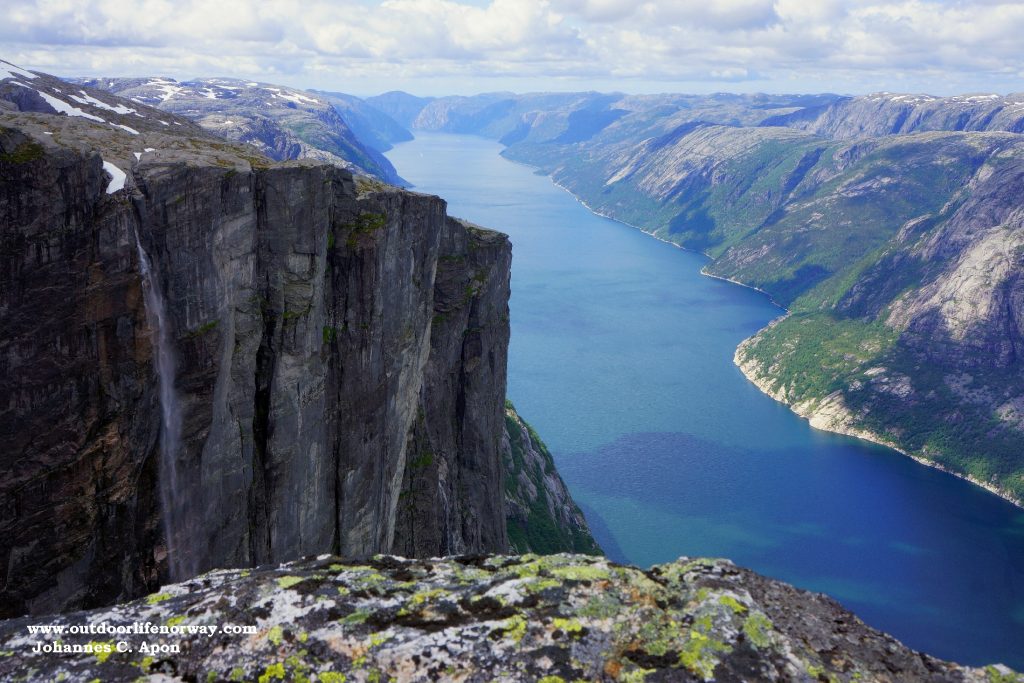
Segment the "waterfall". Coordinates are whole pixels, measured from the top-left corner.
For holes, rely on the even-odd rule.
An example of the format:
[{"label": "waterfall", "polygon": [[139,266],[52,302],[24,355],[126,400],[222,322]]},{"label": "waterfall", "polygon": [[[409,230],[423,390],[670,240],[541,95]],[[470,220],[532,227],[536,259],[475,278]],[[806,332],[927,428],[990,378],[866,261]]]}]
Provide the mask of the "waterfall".
[{"label": "waterfall", "polygon": [[136,231],[135,237],[140,265],[147,321],[153,335],[154,360],[158,379],[158,391],[161,415],[159,478],[161,511],[168,555],[168,565],[172,581],[188,578],[193,574],[180,550],[181,542],[185,536],[185,521],[181,503],[178,470],[178,457],[180,453],[182,424],[181,408],[175,389],[175,377],[176,365],[172,334],[166,307],[152,264]]}]

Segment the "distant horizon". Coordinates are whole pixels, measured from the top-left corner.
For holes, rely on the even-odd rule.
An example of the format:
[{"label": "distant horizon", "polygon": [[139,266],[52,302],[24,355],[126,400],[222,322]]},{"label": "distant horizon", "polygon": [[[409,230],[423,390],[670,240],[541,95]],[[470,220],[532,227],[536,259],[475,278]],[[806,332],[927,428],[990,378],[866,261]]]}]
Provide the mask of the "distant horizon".
[{"label": "distant horizon", "polygon": [[54,74],[112,77],[160,74],[187,81],[190,74],[220,74],[307,89],[331,90],[361,95],[397,90],[433,97],[455,93],[616,91],[632,94],[680,93],[702,95],[718,92],[798,94],[843,93],[855,96],[880,92],[928,94],[943,97],[959,94],[1024,92],[1024,70],[1018,36],[1024,35],[1024,3],[1002,0],[755,0],[343,0],[184,0],[174,3],[133,0],[111,3],[100,0],[8,0],[0,37],[0,53],[17,65]]},{"label": "distant horizon", "polygon": [[365,99],[393,92],[399,92],[419,98],[473,97],[491,94],[509,93],[518,96],[536,94],[563,94],[594,92],[602,94],[630,96],[651,96],[668,95],[701,96],[727,95],[772,97],[826,95],[841,97],[861,97],[873,95],[912,95],[945,98],[978,95],[996,95],[1003,97],[1024,93],[1024,82],[1020,90],[999,92],[990,90],[958,91],[945,93],[903,90],[872,90],[861,92],[841,92],[834,90],[801,91],[735,90],[709,90],[702,92],[690,90],[631,91],[619,88],[609,89],[579,88],[518,90],[503,88],[466,92],[439,91],[435,94],[422,94],[402,88],[392,87],[377,91],[359,91],[338,86],[321,85],[315,86],[296,85],[285,80],[266,80],[266,75],[228,75],[222,74],[178,76],[167,73],[136,73],[128,75],[119,75],[106,73],[82,74],[62,73],[15,62],[0,54],[0,59],[27,70],[48,73],[63,79],[122,79],[163,77],[185,82],[215,79],[226,79],[258,82],[270,85],[279,85],[299,90],[342,93]]}]

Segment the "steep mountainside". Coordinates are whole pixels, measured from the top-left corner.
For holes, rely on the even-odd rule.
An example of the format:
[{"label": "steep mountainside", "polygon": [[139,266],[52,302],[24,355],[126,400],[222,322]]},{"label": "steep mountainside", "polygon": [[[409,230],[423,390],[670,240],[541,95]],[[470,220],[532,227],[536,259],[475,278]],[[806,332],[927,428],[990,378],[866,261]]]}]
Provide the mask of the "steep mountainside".
[{"label": "steep mountainside", "polygon": [[0,568],[0,612],[53,611],[137,595],[167,576],[186,577],[212,567],[253,565],[331,551],[357,557],[378,552],[430,555],[507,550],[502,453],[511,248],[505,236],[447,217],[443,200],[352,177],[345,169],[310,161],[275,164],[243,144],[229,143],[178,117],[86,88],[69,95],[66,82],[21,71],[0,81],[0,354]]},{"label": "steep mountainside", "polygon": [[333,105],[360,141],[379,152],[385,152],[392,148],[393,144],[413,139],[412,134],[404,127],[386,114],[375,108],[362,99],[345,93],[321,91],[310,91]]},{"label": "steep mountainside", "polygon": [[275,160],[310,159],[331,163],[393,183],[402,183],[393,166],[375,147],[364,143],[331,103],[324,98],[305,91],[270,84],[219,78],[180,82],[160,77],[146,78],[101,78],[76,80],[81,85],[110,92],[132,101],[186,117],[222,137],[254,146],[262,153]]},{"label": "steep mountainside", "polygon": [[[893,638],[870,628],[829,598],[801,591],[719,560],[685,559],[644,570],[575,555],[526,557],[481,556],[413,561],[380,555],[358,565],[332,556],[249,572],[218,571],[114,609],[0,623],[0,676],[7,680],[134,681],[147,674],[189,681],[433,681],[709,681],[821,681],[846,682],[1023,683],[1024,677],[1002,666],[963,668],[908,649]],[[148,623],[168,633],[113,635],[31,634],[29,627],[66,627],[86,623],[128,628]],[[223,631],[227,627],[252,630],[238,635]]]},{"label": "steep mountainside", "polygon": [[539,436],[518,414],[511,402],[505,402],[505,429],[502,448],[504,462],[506,515],[510,547],[515,552],[553,553],[568,548],[573,552],[593,554],[601,554],[601,550],[592,537],[584,515],[573,500],[556,469],[552,456]]},{"label": "steep mountainside", "polygon": [[661,238],[711,256],[705,272],[764,290],[792,313],[740,348],[736,361],[757,384],[820,426],[877,440],[986,486],[1019,503],[1024,498],[1024,360],[1020,357],[1024,298],[1020,289],[1024,195],[1024,135],[1017,134],[1024,98],[975,96],[942,99],[892,95],[857,98],[712,95],[707,97],[645,96],[572,103],[522,114],[513,140],[503,133],[507,157],[540,167],[595,210],[641,227]]},{"label": "steep mountainside", "polygon": [[1024,133],[1024,92],[1003,96],[992,94],[963,95],[942,98],[925,95],[877,93],[870,95],[839,100],[829,106],[805,109],[768,119],[762,125],[782,125],[795,127],[819,135],[835,138],[852,138],[939,130],[954,131],[1002,131]]}]

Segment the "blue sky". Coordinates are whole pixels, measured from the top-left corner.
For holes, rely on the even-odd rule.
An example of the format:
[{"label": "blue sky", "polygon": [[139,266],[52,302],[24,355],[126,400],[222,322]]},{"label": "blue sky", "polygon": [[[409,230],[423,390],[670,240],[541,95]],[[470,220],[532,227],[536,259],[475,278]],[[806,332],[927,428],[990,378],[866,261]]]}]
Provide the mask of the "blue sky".
[{"label": "blue sky", "polygon": [[124,76],[160,74],[182,79],[199,76],[230,76],[365,94],[400,88],[422,95],[463,94],[497,90],[613,90],[629,92],[924,92],[935,94],[1024,91],[1024,3],[1018,1],[848,0],[420,0],[4,0],[5,21],[0,26],[0,57],[26,67],[64,75]]}]

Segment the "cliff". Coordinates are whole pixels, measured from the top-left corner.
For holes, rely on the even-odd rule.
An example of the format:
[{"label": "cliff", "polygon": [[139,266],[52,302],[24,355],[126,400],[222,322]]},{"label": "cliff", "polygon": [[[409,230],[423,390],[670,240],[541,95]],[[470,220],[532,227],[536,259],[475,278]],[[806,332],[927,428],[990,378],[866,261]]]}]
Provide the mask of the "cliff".
[{"label": "cliff", "polygon": [[0,466],[0,604],[5,615],[101,604],[138,595],[169,577],[185,578],[212,567],[256,565],[328,551],[355,557],[386,551],[421,555],[506,550],[502,449],[511,249],[507,237],[446,217],[444,201],[355,178],[339,167],[309,162],[278,164],[165,113],[85,89],[72,104],[57,79],[30,74],[0,84],[0,218],[3,266],[0,270]]},{"label": "cliff", "polygon": [[[216,571],[114,609],[0,622],[0,676],[7,680],[72,680],[135,681],[139,676],[160,675],[162,680],[221,681],[241,680],[374,681],[646,681],[821,681],[1017,683],[1024,678],[1003,667],[965,668],[912,651],[890,637],[872,629],[827,597],[801,591],[719,560],[683,559],[646,570],[574,555],[476,556],[415,561],[380,555],[359,564],[328,556],[255,571]],[[71,635],[66,629],[91,625],[114,631]],[[51,633],[31,633],[40,626],[51,627]]]}]

